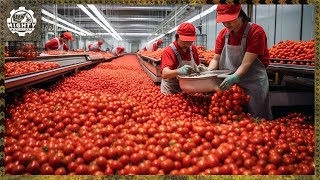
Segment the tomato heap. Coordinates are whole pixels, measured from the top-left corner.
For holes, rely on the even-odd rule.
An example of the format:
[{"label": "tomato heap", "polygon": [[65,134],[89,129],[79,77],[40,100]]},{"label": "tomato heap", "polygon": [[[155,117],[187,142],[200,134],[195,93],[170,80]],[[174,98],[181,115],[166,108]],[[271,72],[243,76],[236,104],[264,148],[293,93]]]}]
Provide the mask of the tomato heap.
[{"label": "tomato heap", "polygon": [[[68,174],[72,175],[91,174],[95,175],[160,174],[180,175],[239,174],[249,175],[254,174],[314,174],[314,126],[305,124],[309,117],[296,113],[271,121],[262,120],[258,123],[248,115],[242,113],[238,105],[247,103],[248,98],[240,87],[234,86],[227,91],[216,93],[212,96],[203,94],[189,94],[163,95],[160,91],[142,70],[134,55],[128,55],[116,59],[109,63],[103,63],[90,70],[84,71],[63,80],[52,86],[49,90],[29,90],[7,102],[5,125],[5,171],[6,175],[15,174],[54,174],[59,175]],[[228,120],[224,123],[223,118],[210,121],[209,117],[215,107],[225,107],[229,105],[221,103],[225,97],[236,106],[230,105],[233,115],[229,116],[229,110],[219,112],[219,117],[225,115]],[[237,115],[236,120],[231,117]]]},{"label": "tomato heap", "polygon": [[240,107],[248,104],[250,99],[249,95],[246,95],[243,89],[236,85],[234,85],[228,90],[222,91],[214,93],[213,97],[212,95],[212,100],[209,108],[210,108],[208,116],[208,120],[210,121],[224,123],[231,123],[231,120],[236,120],[245,116],[242,112],[242,107]]},{"label": "tomato heap", "polygon": [[214,50],[205,50],[203,46],[197,46],[198,54],[199,54],[199,58],[204,58],[206,64],[209,64],[212,59],[213,59],[214,55],[215,55]]},{"label": "tomato heap", "polygon": [[159,48],[155,51],[148,51],[150,50],[146,51],[141,51],[140,54],[147,57],[153,58],[159,60],[161,59],[162,54],[164,50],[164,48]]},{"label": "tomato heap", "polygon": [[109,52],[102,52],[86,51],[81,50],[83,49],[78,49],[75,51],[62,52],[52,51],[43,51],[42,54],[53,55],[84,55],[88,54],[91,55],[89,54],[100,56],[107,59],[113,57],[115,56],[111,53]]},{"label": "tomato heap", "polygon": [[65,51],[59,52],[61,51],[43,51],[42,54],[53,55],[65,55],[69,53]]},{"label": "tomato heap", "polygon": [[[315,60],[315,41],[316,40],[312,39],[309,41],[300,41],[296,42],[291,40],[286,40],[285,42],[281,41],[276,45],[272,46],[273,47],[269,49],[270,56],[271,58],[275,58],[293,60]],[[314,62],[307,62],[309,61],[303,62],[288,61],[287,64],[288,64],[309,65],[314,66]],[[280,63],[284,64],[286,62],[284,61],[280,62]]]},{"label": "tomato heap", "polygon": [[114,57],[114,55],[112,53],[108,52],[100,52],[98,53],[106,59]]},{"label": "tomato heap", "polygon": [[53,62],[39,62],[25,61],[22,61],[18,62],[9,62],[5,63],[4,67],[5,71],[5,76],[7,77],[19,75],[29,73],[45,70],[55,68],[61,66],[57,63]]},{"label": "tomato heap", "polygon": [[202,54],[202,55],[204,59],[206,64],[209,64],[213,58],[215,54],[214,50],[206,50],[208,51],[204,51]]}]

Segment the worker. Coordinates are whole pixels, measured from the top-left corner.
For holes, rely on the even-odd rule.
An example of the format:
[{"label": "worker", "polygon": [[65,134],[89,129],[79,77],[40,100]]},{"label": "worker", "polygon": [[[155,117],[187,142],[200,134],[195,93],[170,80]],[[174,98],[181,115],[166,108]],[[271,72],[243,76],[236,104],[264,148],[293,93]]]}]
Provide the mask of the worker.
[{"label": "worker", "polygon": [[192,44],[196,39],[196,33],[194,25],[190,23],[182,23],[178,28],[175,37],[176,40],[164,49],[161,59],[161,68],[160,68],[162,76],[161,87],[161,92],[164,94],[175,94],[181,91],[178,80],[177,81],[176,76],[181,75],[188,75],[196,71],[197,68],[200,62],[196,46]]},{"label": "worker", "polygon": [[156,41],[157,42],[147,44],[143,49],[145,51],[152,51],[152,52],[157,50],[161,45],[163,42],[163,41],[161,38]]},{"label": "worker", "polygon": [[50,41],[46,42],[45,47],[46,50],[49,51],[68,51],[69,49],[68,45],[65,43],[68,41],[73,41],[74,39],[71,34],[70,32],[63,32],[56,38],[51,39]]},{"label": "worker", "polygon": [[152,51],[156,51],[161,45],[163,42],[163,41],[161,38],[156,41],[158,42],[153,43],[152,47]]},{"label": "worker", "polygon": [[100,39],[98,42],[91,44],[91,42],[88,46],[89,51],[93,51],[97,52],[101,51],[101,46],[103,43],[102,39],[101,41]]},{"label": "worker", "polygon": [[125,48],[123,47],[115,47],[117,48],[113,48],[112,53],[116,56],[118,56],[122,54],[123,51],[124,53]]},{"label": "worker", "polygon": [[217,7],[217,16],[216,23],[222,23],[225,27],[219,34],[216,40],[215,49],[215,54],[213,59],[208,66],[208,70],[213,70],[217,69],[224,70],[232,70],[234,73],[225,78],[223,82],[219,86],[221,90],[225,90],[231,87],[233,84],[238,83],[250,96],[250,101],[248,106],[248,110],[252,115],[253,117],[257,117],[269,119],[272,119],[272,115],[269,100],[269,86],[266,68],[269,64],[270,60],[267,44],[267,39],[266,34],[262,27],[256,24],[250,23],[250,19],[242,9],[240,4],[235,4],[231,5],[225,4],[219,4]]}]

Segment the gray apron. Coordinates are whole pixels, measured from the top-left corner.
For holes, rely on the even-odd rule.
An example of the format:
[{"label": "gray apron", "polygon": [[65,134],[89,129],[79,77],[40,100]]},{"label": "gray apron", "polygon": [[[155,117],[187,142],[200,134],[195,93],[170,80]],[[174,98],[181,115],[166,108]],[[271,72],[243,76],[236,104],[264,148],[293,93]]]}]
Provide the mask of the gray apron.
[{"label": "gray apron", "polygon": [[[165,79],[162,78],[161,85],[161,92],[164,94],[174,94],[178,93],[182,91],[179,85],[179,80],[178,82],[177,78]],[[195,71],[197,65],[196,64],[193,57],[192,46],[190,46],[190,51],[191,61],[182,60],[182,59],[177,49],[173,43],[172,42],[169,46],[171,47],[175,55],[179,62],[179,65],[177,69],[183,66],[184,65],[189,65],[194,68]]]},{"label": "gray apron", "polygon": [[[270,106],[269,101],[269,85],[267,73],[265,67],[262,62],[258,59],[256,59],[251,66],[247,72],[244,76],[240,78],[240,82],[238,83],[244,90],[245,88],[246,93],[250,95],[250,101],[248,107],[249,112],[251,113],[253,117],[257,117],[269,119],[272,119],[272,115]],[[241,45],[238,46],[228,45],[229,36],[229,32],[226,33],[225,38],[225,44],[221,54],[221,57],[219,63],[219,69],[224,70],[231,70],[236,71],[241,64],[245,54],[246,42],[246,38],[251,26],[251,23],[248,23],[244,32],[242,39]]]}]

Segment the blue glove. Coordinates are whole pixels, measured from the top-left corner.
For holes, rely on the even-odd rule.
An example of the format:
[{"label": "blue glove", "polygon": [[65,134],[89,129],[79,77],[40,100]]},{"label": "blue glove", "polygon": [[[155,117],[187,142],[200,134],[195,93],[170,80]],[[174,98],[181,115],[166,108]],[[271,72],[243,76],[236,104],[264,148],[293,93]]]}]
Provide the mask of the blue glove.
[{"label": "blue glove", "polygon": [[183,66],[178,69],[177,70],[179,75],[188,75],[192,73],[193,72],[193,68],[189,65],[185,65]]},{"label": "blue glove", "polygon": [[230,88],[233,84],[238,83],[240,79],[239,78],[236,74],[231,74],[233,75],[230,75],[226,78],[224,80],[220,85],[219,88],[222,90],[226,90]]}]

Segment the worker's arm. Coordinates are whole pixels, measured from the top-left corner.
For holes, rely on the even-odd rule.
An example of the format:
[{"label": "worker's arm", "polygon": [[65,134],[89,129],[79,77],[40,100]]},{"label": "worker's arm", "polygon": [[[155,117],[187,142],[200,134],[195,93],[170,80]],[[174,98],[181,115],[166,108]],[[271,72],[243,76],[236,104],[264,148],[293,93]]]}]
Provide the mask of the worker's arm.
[{"label": "worker's arm", "polygon": [[178,74],[179,76],[178,69],[176,69],[172,70],[167,67],[165,67],[162,72],[162,78],[166,79],[170,79],[176,77]]},{"label": "worker's arm", "polygon": [[68,45],[64,43],[63,45],[63,49],[66,51],[69,51],[69,49]]},{"label": "worker's arm", "polygon": [[234,74],[235,74],[240,78],[247,73],[247,72],[255,60],[257,59],[258,55],[253,53],[247,52],[246,52],[244,56],[243,60],[241,64],[238,68]]},{"label": "worker's arm", "polygon": [[166,79],[170,79],[176,77],[178,75],[188,75],[192,73],[193,72],[193,68],[189,65],[185,65],[177,69],[171,70],[167,67],[164,68],[162,72],[162,78]]},{"label": "worker's arm", "polygon": [[210,62],[208,68],[208,70],[217,70],[219,66],[219,63],[221,55],[219,54],[215,54],[213,58]]}]

